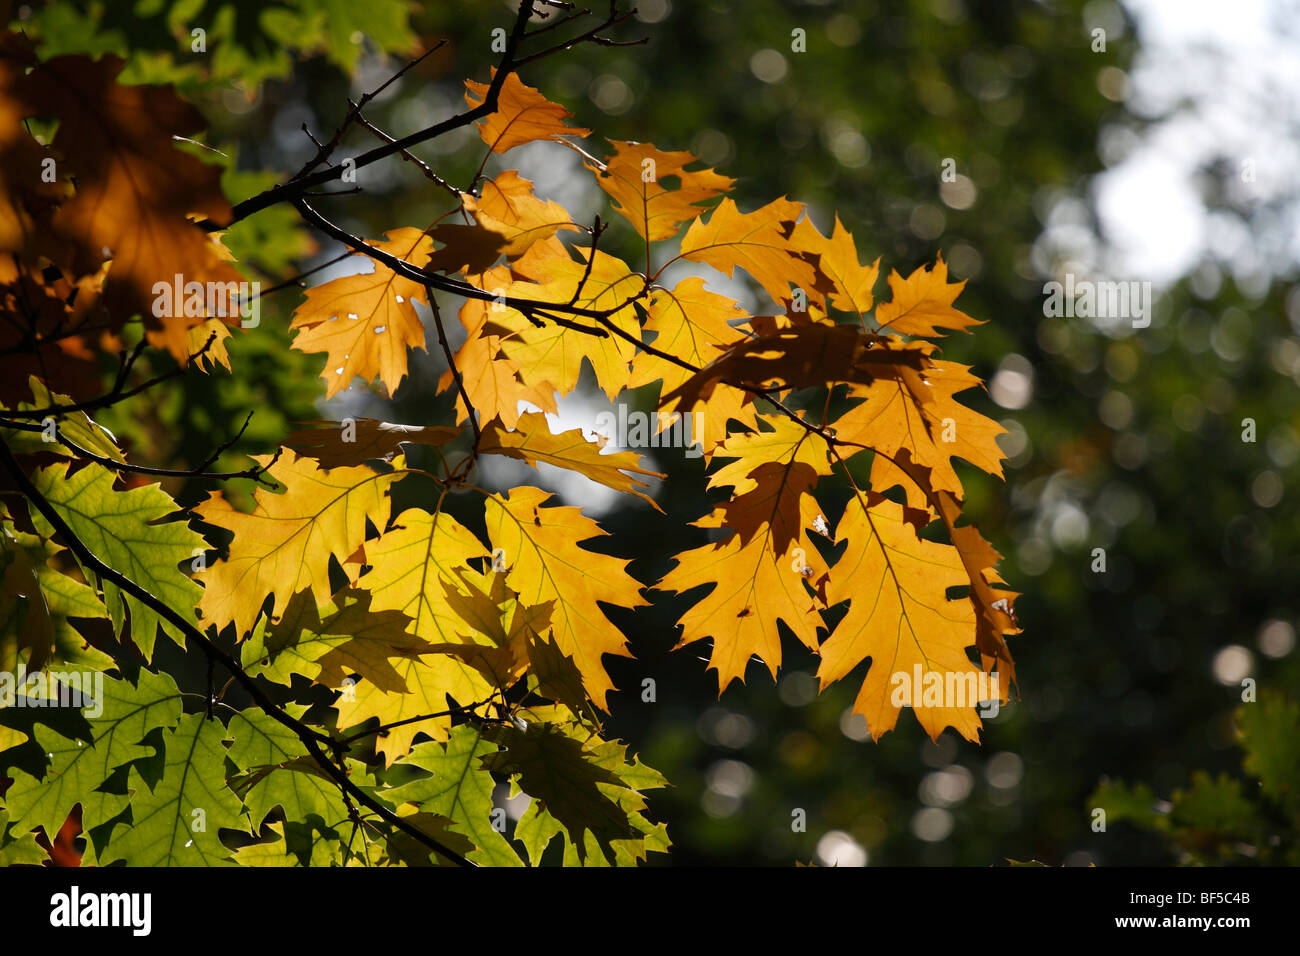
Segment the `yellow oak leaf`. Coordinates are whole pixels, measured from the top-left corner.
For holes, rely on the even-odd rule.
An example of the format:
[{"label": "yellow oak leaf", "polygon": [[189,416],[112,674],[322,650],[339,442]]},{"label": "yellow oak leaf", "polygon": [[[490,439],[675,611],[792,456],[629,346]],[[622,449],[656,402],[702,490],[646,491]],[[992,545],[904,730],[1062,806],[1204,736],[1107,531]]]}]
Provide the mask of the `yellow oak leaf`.
[{"label": "yellow oak leaf", "polygon": [[499,548],[508,584],[528,606],[554,601],[551,616],[552,635],[562,653],[572,657],[581,672],[589,697],[603,710],[608,710],[606,698],[613,685],[604,667],[602,655],[630,656],[623,636],[604,614],[598,602],[629,608],[645,605],[638,582],[626,573],[627,561],[583,549],[578,543],[607,534],[575,507],[542,507],[551,494],[536,488],[524,486],[513,489],[508,496],[494,495],[487,500],[486,523],[493,549]]},{"label": "yellow oak leaf", "polygon": [[458,640],[465,631],[464,624],[457,612],[448,603],[447,586],[455,587],[458,569],[466,567],[469,559],[485,557],[489,553],[476,536],[445,511],[430,512],[417,508],[409,508],[396,518],[393,527],[365,545],[365,557],[370,569],[358,579],[358,587],[372,592],[371,610],[399,610],[412,620],[410,632],[433,643]]},{"label": "yellow oak leaf", "polygon": [[[836,530],[837,539],[847,539],[847,549],[829,571],[826,591],[829,605],[849,601],[848,611],[820,647],[821,661],[817,674],[822,689],[839,680],[869,657],[871,662],[853,709],[865,717],[874,740],[895,727],[902,706],[914,705],[916,718],[934,740],[950,725],[966,738],[978,742],[981,723],[977,710],[980,670],[971,663],[965,651],[975,640],[975,616],[968,599],[948,600],[947,589],[970,584],[960,556],[953,546],[918,538],[914,528],[903,520],[903,507],[885,498],[871,504],[859,493],[850,503]],[[927,700],[922,689],[937,682],[940,694]]]},{"label": "yellow oak leaf", "polygon": [[734,459],[729,461],[711,475],[708,482],[709,488],[732,485],[736,496],[751,491],[758,485],[750,475],[766,461],[787,464],[800,463],[807,466],[817,475],[825,476],[831,474],[833,464],[828,454],[826,441],[785,416],[763,414],[760,419],[769,429],[733,434],[715,453],[715,458]]},{"label": "yellow oak leaf", "polygon": [[[404,461],[400,456],[394,463],[399,471],[380,473],[363,466],[321,470],[314,461],[286,450],[267,473],[284,488],[279,494],[258,488],[253,513],[237,512],[218,491],[193,509],[204,521],[235,533],[228,557],[196,575],[206,588],[198,606],[204,620],[221,628],[233,621],[238,638],[250,631],[267,595],[273,596],[272,619],[281,616],[293,594],[309,586],[318,604],[325,605],[333,592],[329,579],[329,560],[332,555],[342,562],[364,542],[367,520],[379,529],[387,524],[390,506],[388,487],[399,477]],[[269,462],[270,456],[254,457],[260,465]]]},{"label": "yellow oak leaf", "polygon": [[[542,326],[537,328],[513,308],[491,314],[488,330],[498,325],[508,333],[502,335],[504,354],[517,363],[525,385],[548,383],[563,396],[576,387],[584,358],[591,366],[600,387],[612,402],[627,385],[628,369],[636,348],[632,342],[612,332],[600,337],[572,331],[541,316]],[[585,265],[590,249],[579,247],[582,262],[572,259],[555,238],[535,245],[515,263],[514,270],[526,278],[542,280],[519,282],[495,289],[487,285],[482,288],[511,296],[551,303],[572,303],[581,308],[597,310],[614,309],[607,321],[635,339],[639,338],[640,326],[632,301],[644,291],[646,281],[620,260],[596,249],[590,271]],[[575,321],[597,327],[596,320],[577,315]]]},{"label": "yellow oak leaf", "polygon": [[495,688],[474,667],[446,653],[426,653],[414,658],[393,660],[391,665],[408,690],[402,693],[386,691],[365,680],[348,689],[334,704],[340,729],[354,727],[376,717],[381,725],[410,721],[381,732],[375,744],[376,752],[383,755],[387,764],[408,753],[418,732],[442,742],[448,738],[451,722],[449,698],[457,705],[464,706],[486,700]]},{"label": "yellow oak leaf", "polygon": [[[321,376],[325,380],[327,397],[332,397],[358,377],[368,381],[380,379],[391,393],[397,389],[408,371],[408,348],[425,348],[424,328],[414,304],[415,300],[425,302],[427,294],[424,285],[399,275],[380,262],[373,261],[373,271],[334,279],[308,289],[290,324],[297,332],[291,346],[301,352],[327,352],[325,367]],[[372,246],[417,266],[432,249],[432,241],[426,233],[412,227],[388,231],[386,241],[368,241]]]}]

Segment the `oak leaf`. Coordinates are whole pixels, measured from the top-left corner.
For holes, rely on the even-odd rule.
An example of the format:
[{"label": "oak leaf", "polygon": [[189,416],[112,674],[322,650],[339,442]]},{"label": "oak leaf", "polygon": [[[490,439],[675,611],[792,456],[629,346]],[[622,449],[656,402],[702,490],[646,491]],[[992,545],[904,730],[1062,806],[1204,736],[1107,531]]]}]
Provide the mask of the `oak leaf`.
[{"label": "oak leaf", "polygon": [[747,214],[742,214],[732,200],[724,198],[706,220],[702,218],[694,221],[681,241],[680,256],[689,260],[706,263],[730,277],[736,267],[744,268],[777,303],[789,298],[791,285],[803,289],[811,301],[828,289],[828,282],[817,266],[815,254],[798,251],[789,241],[804,205],[781,198]]},{"label": "oak leaf", "polygon": [[942,335],[941,328],[968,332],[970,326],[983,324],[983,320],[977,320],[955,308],[952,304],[965,285],[965,280],[949,284],[947,265],[940,254],[933,268],[918,267],[905,279],[894,269],[887,280],[892,293],[892,299],[877,306],[875,317],[881,329],[904,334],[930,337]]},{"label": "oak leaf", "polygon": [[492,266],[502,254],[510,260],[519,257],[536,242],[549,238],[561,230],[576,231],[577,227],[564,207],[553,201],[543,201],[534,195],[532,182],[519,176],[515,170],[507,170],[482,184],[480,198],[468,193],[461,194],[462,210],[476,219],[475,224],[442,223],[430,231],[430,238],[444,245],[431,255],[426,265],[429,270],[478,274]]},{"label": "oak leaf", "polygon": [[428,772],[416,780],[381,792],[384,798],[397,803],[414,803],[423,810],[450,819],[455,831],[469,838],[476,848],[468,856],[473,862],[495,866],[523,866],[522,862],[505,837],[492,826],[493,794],[495,783],[490,772],[482,766],[482,759],[497,751],[497,747],[484,737],[482,731],[472,724],[462,724],[454,729],[446,743],[426,742],[418,744],[400,764]]},{"label": "oak leaf", "polygon": [[[616,201],[615,211],[631,222],[643,239],[654,241],[673,237],[683,223],[695,219],[705,211],[698,204],[712,199],[731,188],[736,180],[721,175],[710,169],[690,171],[685,168],[698,160],[687,151],[663,151],[648,143],[610,141],[616,151],[601,167],[586,161],[587,168],[597,173],[597,184]],[[666,188],[661,181],[670,176],[678,181],[674,188]]]},{"label": "oak leaf", "polygon": [[[268,475],[285,487],[280,494],[258,489],[252,514],[236,511],[220,493],[214,492],[193,510],[206,522],[235,533],[227,557],[198,574],[205,586],[199,606],[203,619],[220,627],[233,622],[238,639],[251,630],[266,598],[272,596],[271,616],[276,619],[284,612],[292,595],[309,586],[318,604],[325,604],[333,593],[328,569],[331,554],[341,561],[354,553],[365,539],[367,521],[379,529],[387,525],[390,505],[387,489],[400,476],[397,472],[380,473],[363,466],[322,470],[311,460],[289,450],[268,467]],[[270,455],[253,459],[264,465],[270,462]],[[395,463],[398,468],[405,462],[399,457]]]},{"label": "oak leaf", "polygon": [[[642,331],[655,334],[651,343],[658,352],[673,355],[690,365],[703,366],[717,358],[722,350],[744,338],[744,333],[729,323],[746,317],[737,301],[707,290],[703,278],[688,275],[672,289],[655,288],[646,309],[648,318]],[[757,428],[751,394],[719,383],[714,389],[709,402],[696,412],[692,420],[692,439],[700,442],[704,454],[711,454],[717,445],[726,438],[729,422],[734,420],[750,428]],[[627,387],[636,388],[662,379],[660,406],[670,412],[680,404],[679,398],[668,398],[669,393],[683,385],[691,376],[691,370],[643,349],[637,352],[632,363]]]},{"label": "oak leaf", "polygon": [[[424,328],[414,304],[416,300],[426,304],[427,291],[422,284],[398,274],[382,263],[373,260],[373,271],[334,279],[308,289],[290,324],[297,332],[291,347],[304,352],[326,352],[326,364],[321,376],[326,382],[326,397],[332,397],[357,378],[382,381],[390,393],[395,392],[408,372],[408,348],[425,349]],[[432,241],[426,233],[410,227],[388,231],[386,241],[369,241],[373,247],[417,266],[432,249]]]},{"label": "oak leaf", "polygon": [[838,439],[893,457],[901,449],[907,449],[913,461],[931,470],[931,486],[963,497],[963,488],[950,459],[957,456],[1000,478],[1004,453],[995,439],[1006,431],[1001,425],[955,400],[954,394],[983,384],[966,366],[947,361],[930,359],[921,370],[900,366],[896,377],[878,379],[868,384],[849,384],[849,397],[865,399],[831,424]]},{"label": "oak leaf", "polygon": [[[461,381],[472,405],[478,411],[481,421],[499,417],[507,428],[513,428],[518,421],[521,402],[526,402],[546,412],[556,413],[554,389],[548,381],[540,380],[531,385],[525,385],[521,378],[521,365],[502,352],[503,338],[487,331],[487,325],[492,315],[490,303],[479,299],[468,299],[459,312],[460,320],[467,330],[467,339],[454,356],[455,367],[460,371]],[[438,392],[455,387],[455,377],[449,368],[439,379]],[[456,387],[456,413],[458,422],[467,421],[469,413]],[[502,268],[505,278],[494,283],[490,278],[484,287],[492,288],[511,281],[508,270]],[[494,269],[487,276],[499,274]]]},{"label": "oak leaf", "polygon": [[226,284],[242,282],[240,273],[223,260],[217,244],[188,219],[192,213],[219,224],[228,221],[232,211],[220,188],[221,171],[178,148],[174,138],[191,136],[205,126],[198,112],[166,86],[126,86],[116,81],[125,63],[117,56],[107,55],[95,61],[83,56],[58,56],[36,66],[19,85],[25,116],[58,117],[59,125],[51,144],[76,184],[76,194],[61,205],[52,220],[55,231],[79,248],[75,266],[80,273],[95,271],[108,248],[112,262],[103,296],[109,311],[123,319],[136,312],[144,316],[152,340],[183,362],[189,354],[188,328],[204,321],[208,315],[192,316],[174,302],[169,315],[154,315],[155,283],[172,284],[176,275],[185,283],[220,283],[219,294],[228,298],[219,305],[232,323],[239,314]]},{"label": "oak leaf", "polygon": [[[156,483],[120,491],[114,488],[114,474],[98,464],[88,463],[70,475],[68,462],[61,462],[34,473],[32,483],[59,513],[68,526],[98,559],[126,576],[187,617],[203,592],[178,566],[181,562],[190,563],[208,544],[183,521],[162,521],[177,514],[176,504]],[[182,646],[183,634],[152,607],[122,591],[109,580],[100,582],[115,631],[121,631],[128,612],[131,638],[147,660],[151,659],[158,628]],[[43,537],[52,537],[55,531],[39,514],[35,520],[36,529]]]},{"label": "oak leaf", "polygon": [[[480,135],[492,152],[503,153],[516,146],[539,140],[552,139],[562,135],[587,136],[591,131],[568,125],[566,121],[572,114],[564,107],[548,100],[536,89],[526,85],[512,71],[507,76],[499,92],[496,110],[477,126]],[[466,79],[467,91],[464,98],[470,107],[477,107],[484,102],[489,85]]]},{"label": "oak leaf", "polygon": [[719,383],[752,390],[782,390],[821,386],[843,382],[870,383],[882,378],[894,379],[901,368],[920,370],[926,361],[922,351],[906,347],[892,347],[884,338],[862,332],[853,326],[818,323],[754,336],[733,345],[676,389],[665,396],[665,401],[679,401],[683,407],[691,408],[708,399]]},{"label": "oak leaf", "polygon": [[820,233],[810,219],[806,218],[796,224],[790,240],[794,246],[819,255],[819,268],[830,280],[833,286],[829,301],[833,307],[842,311],[863,314],[871,309],[873,302],[873,289],[877,279],[879,258],[869,266],[860,265],[852,234],[842,225],[837,213],[832,234],[829,238]]},{"label": "oak leaf", "polygon": [[[947,589],[970,585],[964,565],[955,547],[919,538],[904,519],[901,506],[885,498],[870,504],[860,492],[851,500],[835,536],[847,542],[847,549],[828,573],[828,603],[850,602],[846,613],[820,648],[821,661],[817,673],[822,689],[839,680],[869,657],[871,662],[853,709],[864,717],[875,740],[895,726],[901,709],[896,696],[904,696],[904,705],[921,698],[923,682],[937,680],[940,688],[969,687],[971,694],[959,707],[946,696],[935,706],[914,706],[917,719],[934,740],[950,725],[969,740],[978,741],[980,725],[975,690],[981,672],[970,662],[965,650],[974,644],[975,613],[966,598],[949,600]],[[896,693],[910,688],[911,694]]]},{"label": "oak leaf", "polygon": [[540,413],[529,412],[520,416],[514,429],[506,430],[498,419],[490,422],[483,428],[479,449],[481,453],[498,454],[515,458],[535,467],[538,461],[579,473],[592,480],[618,491],[635,495],[661,511],[657,504],[640,489],[647,486],[634,475],[664,478],[663,474],[640,468],[640,456],[631,451],[602,453],[601,445],[587,440],[580,429],[572,429],[557,434],[550,430],[546,417]]},{"label": "oak leaf", "polygon": [[572,657],[580,670],[589,696],[602,710],[608,710],[606,698],[613,685],[603,666],[602,655],[630,656],[623,636],[600,609],[599,602],[630,608],[648,604],[641,596],[638,583],[625,571],[628,562],[581,548],[578,543],[607,534],[574,507],[541,507],[551,496],[540,489],[524,486],[513,489],[508,496],[494,495],[487,500],[486,517],[488,534],[494,548],[500,548],[506,568],[506,582],[528,606],[554,601],[551,617],[552,634],[562,653]]},{"label": "oak leaf", "polygon": [[[519,374],[526,385],[540,387],[544,381],[565,396],[576,387],[583,361],[589,363],[601,388],[612,402],[627,385],[627,372],[641,328],[632,302],[646,289],[645,280],[622,261],[599,250],[578,249],[582,263],[570,257],[556,238],[535,244],[513,267],[522,277],[541,281],[517,281],[490,291],[550,303],[570,303],[587,310],[612,310],[606,321],[632,340],[605,330],[603,337],[576,333],[541,315],[541,327],[532,324],[521,313],[509,308],[489,319],[488,330],[497,325],[509,334],[502,334],[502,352],[519,365]],[[596,325],[596,321],[580,317],[578,321]],[[588,270],[586,258],[593,257]]]}]

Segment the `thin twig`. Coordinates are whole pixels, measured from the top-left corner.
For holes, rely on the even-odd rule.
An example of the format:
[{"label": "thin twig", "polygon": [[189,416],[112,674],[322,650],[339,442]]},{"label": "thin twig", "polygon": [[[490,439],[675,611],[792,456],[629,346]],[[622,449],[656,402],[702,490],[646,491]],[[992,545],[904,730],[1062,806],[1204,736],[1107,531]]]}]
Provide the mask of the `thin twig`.
[{"label": "thin twig", "polygon": [[438,303],[432,287],[426,283],[425,287],[428,300],[434,319],[438,334],[439,341],[455,381],[461,399],[465,406],[466,414],[474,434],[474,449],[479,446],[482,437],[479,424],[476,418],[474,406],[469,397],[460,371],[455,362],[446,334]]},{"label": "thin twig", "polygon": [[217,338],[217,333],[213,331],[202,348],[188,357],[187,363],[151,379],[129,390],[123,390],[125,379],[142,350],[145,340],[141,340],[129,357],[125,356],[112,389],[106,394],[87,401],[68,405],[56,405],[34,410],[19,410],[3,409],[4,413],[8,418],[41,419],[49,416],[109,407],[185,372],[208,351]]}]

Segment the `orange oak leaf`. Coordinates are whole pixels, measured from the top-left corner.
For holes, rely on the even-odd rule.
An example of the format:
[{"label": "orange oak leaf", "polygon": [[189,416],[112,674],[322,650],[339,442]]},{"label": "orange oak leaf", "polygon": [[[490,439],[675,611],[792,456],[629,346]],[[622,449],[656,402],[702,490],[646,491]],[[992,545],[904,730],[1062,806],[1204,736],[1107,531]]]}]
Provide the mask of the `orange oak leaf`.
[{"label": "orange oak leaf", "polygon": [[748,477],[754,484],[753,488],[734,497],[722,506],[724,524],[738,532],[743,544],[759,533],[768,536],[773,552],[777,555],[785,555],[792,544],[803,540],[803,529],[810,525],[820,510],[810,493],[819,476],[810,465],[797,461],[787,464],[769,460],[758,466]]},{"label": "orange oak leaf", "polygon": [[680,256],[689,260],[706,263],[730,277],[736,267],[744,268],[777,303],[789,298],[791,285],[803,289],[811,301],[829,288],[828,280],[816,265],[816,255],[797,250],[789,240],[803,209],[803,204],[780,198],[748,214],[741,214],[732,199],[724,198],[707,219],[695,219],[681,241]]},{"label": "orange oak leaf", "polygon": [[[742,339],[745,333],[729,324],[746,316],[736,301],[708,290],[702,277],[687,276],[672,289],[655,288],[646,309],[648,317],[643,331],[654,335],[651,343],[657,351],[668,353],[696,367],[707,364],[721,354],[722,349]],[[734,420],[751,428],[757,428],[751,394],[725,385],[718,385],[692,428],[692,439],[700,441],[704,454],[711,454],[719,442],[726,438],[728,422]],[[628,387],[635,388],[662,380],[660,407],[671,412],[679,401],[667,399],[668,393],[684,384],[693,373],[681,365],[646,351],[638,351],[633,359]]]},{"label": "orange oak leaf", "polygon": [[715,459],[731,459],[711,475],[708,482],[709,489],[731,485],[737,496],[753,490],[758,484],[751,476],[764,462],[777,462],[787,465],[802,464],[819,476],[831,475],[833,465],[824,440],[785,416],[762,414],[760,420],[766,429],[731,435],[715,453]]},{"label": "orange oak leaf", "polygon": [[[520,402],[527,402],[547,412],[556,413],[554,389],[546,380],[526,386],[520,378],[520,364],[502,353],[502,338],[486,331],[492,304],[480,299],[468,299],[459,312],[459,318],[468,331],[466,341],[453,357],[472,406],[483,421],[499,417],[507,428],[515,427],[520,414]],[[439,379],[438,392],[455,388],[455,377],[449,368]],[[467,421],[469,413],[457,388],[456,405],[457,423]],[[508,270],[502,269],[503,282],[510,283]],[[494,287],[494,280],[487,278],[488,285]],[[494,269],[487,277],[497,274]]]},{"label": "orange oak leaf", "polygon": [[1004,453],[995,439],[1005,431],[1000,424],[955,401],[954,394],[983,384],[969,372],[969,367],[941,360],[930,360],[923,370],[903,369],[898,377],[849,386],[849,396],[865,399],[831,424],[838,439],[894,456],[900,449],[907,449],[913,462],[930,469],[932,487],[961,497],[964,491],[950,459],[958,456],[989,473],[1001,477]]},{"label": "orange oak leaf", "polygon": [[782,660],[777,624],[782,619],[805,645],[815,649],[821,619],[814,606],[824,595],[809,595],[804,583],[824,580],[828,568],[805,532],[811,527],[825,532],[825,518],[810,491],[820,476],[831,473],[825,441],[783,417],[770,420],[775,430],[732,435],[714,456],[734,458],[711,476],[709,487],[733,485],[734,497],[695,525],[703,527],[730,527],[736,532],[722,542],[678,555],[678,564],[654,588],[682,592],[707,583],[717,585],[680,619],[684,631],[679,646],[712,637],[714,645],[709,665],[718,670],[720,693],[733,678],[742,680],[748,663],[755,655],[775,676]]},{"label": "orange oak leaf", "polygon": [[[821,662],[817,674],[823,690],[869,658],[871,662],[853,708],[865,718],[874,740],[895,727],[902,706],[912,706],[922,726],[934,740],[950,725],[969,740],[978,742],[981,723],[977,710],[981,671],[971,663],[965,652],[975,641],[975,615],[967,599],[948,600],[947,589],[970,584],[962,560],[955,547],[918,538],[913,527],[903,520],[903,507],[885,498],[871,504],[859,493],[850,503],[836,530],[837,539],[847,539],[847,549],[828,573],[827,603],[849,602],[848,611],[820,647]],[[937,681],[940,694],[926,699],[922,691]]]},{"label": "orange oak leaf", "polygon": [[535,487],[517,487],[506,496],[494,495],[487,500],[486,519],[488,534],[494,549],[500,549],[508,586],[519,594],[519,599],[530,607],[554,601],[551,616],[552,634],[560,650],[575,661],[591,700],[603,710],[608,710],[607,694],[614,686],[603,666],[602,655],[630,656],[623,636],[604,614],[598,602],[629,608],[645,605],[638,583],[626,571],[627,561],[583,549],[578,543],[607,534],[575,507],[541,507],[551,495]]},{"label": "orange oak leaf", "polygon": [[[198,606],[204,620],[221,628],[233,621],[238,638],[250,631],[267,595],[272,596],[271,618],[281,616],[293,594],[309,586],[318,605],[327,603],[332,593],[328,566],[331,555],[341,561],[353,554],[365,539],[367,521],[379,528],[386,526],[390,506],[388,488],[401,472],[379,473],[365,467],[320,469],[315,462],[288,450],[269,468],[268,475],[284,487],[280,494],[258,488],[252,513],[237,512],[218,491],[193,509],[203,521],[235,533],[227,557],[197,574],[205,589]],[[271,456],[254,457],[259,464],[267,464]]]},{"label": "orange oak leaf", "polygon": [[601,445],[587,440],[579,428],[557,433],[551,432],[545,414],[529,412],[520,416],[514,429],[506,429],[498,418],[484,426],[478,448],[481,453],[498,454],[519,459],[535,467],[538,461],[577,472],[614,490],[635,495],[662,512],[654,500],[640,491],[647,485],[633,476],[640,475],[663,478],[663,474],[640,468],[640,456],[631,451],[602,454]]},{"label": "orange oak leaf", "polygon": [[[541,328],[532,324],[520,313],[510,308],[490,314],[488,330],[501,329],[504,354],[518,364],[522,381],[531,387],[547,383],[564,396],[576,387],[584,358],[591,365],[599,385],[612,402],[627,385],[628,369],[636,348],[632,342],[612,332],[601,337],[577,333],[541,316]],[[577,307],[595,310],[613,309],[608,322],[636,340],[641,327],[632,302],[645,290],[645,280],[622,261],[597,249],[589,270],[586,261],[592,250],[580,246],[577,250],[583,261],[573,260],[556,238],[535,244],[513,267],[520,276],[541,281],[516,281],[502,287],[481,286],[491,292],[549,303],[574,303]],[[592,326],[597,321],[579,316],[576,320]]]},{"label": "orange oak leaf", "polygon": [[708,544],[676,555],[677,564],[653,587],[657,590],[683,593],[705,585],[713,585],[681,618],[682,635],[677,647],[713,638],[709,667],[718,671],[719,693],[737,678],[743,682],[750,659],[756,656],[775,677],[782,660],[778,624],[782,620],[806,647],[817,648],[817,631],[822,621],[805,586],[807,558],[816,553],[793,544],[785,554],[776,554],[767,533],[756,533],[745,544],[740,534],[733,534],[720,543]]},{"label": "orange oak leaf", "polygon": [[151,341],[168,349],[181,362],[189,355],[188,329],[208,318],[207,310],[196,316],[176,302],[155,315],[156,282],[171,287],[179,275],[182,283],[216,284],[209,305],[233,323],[239,315],[229,283],[239,283],[243,276],[223,260],[217,244],[188,218],[196,214],[220,225],[230,219],[231,209],[220,188],[221,171],[178,148],[174,138],[190,136],[205,127],[201,115],[166,86],[125,86],[116,81],[125,61],[109,54],[93,61],[83,56],[58,56],[36,66],[18,85],[25,116],[58,117],[59,124],[51,145],[61,157],[60,177],[70,176],[77,182],[75,195],[62,204],[52,219],[55,230],[79,249],[74,268],[81,273],[94,272],[107,253],[112,260],[104,292],[105,304],[112,313],[125,317],[138,312],[145,318]]},{"label": "orange oak leaf", "polygon": [[[326,363],[321,377],[327,382],[327,398],[335,395],[358,377],[368,381],[380,379],[391,393],[396,390],[408,372],[408,348],[425,348],[424,329],[414,302],[426,302],[425,286],[401,275],[373,259],[373,271],[334,279],[306,290],[306,299],[296,310],[290,327],[298,330],[291,347],[302,352],[327,352]],[[416,265],[433,248],[429,235],[412,227],[388,231],[386,241],[369,241],[373,247]]]},{"label": "orange oak leaf", "polygon": [[[607,159],[603,169],[587,161],[587,168],[598,173],[597,184],[616,201],[615,210],[632,224],[643,238],[652,241],[670,238],[677,233],[682,223],[697,219],[705,210],[697,204],[710,200],[731,188],[736,180],[721,175],[710,169],[689,171],[685,168],[698,160],[687,151],[663,151],[648,143],[611,141],[616,153]],[[677,185],[667,189],[661,181],[668,177],[676,178]]]},{"label": "orange oak leaf", "polygon": [[820,233],[810,219],[806,218],[796,223],[790,242],[797,247],[818,255],[820,269],[832,282],[834,290],[830,295],[830,304],[842,311],[862,314],[870,310],[873,302],[873,289],[877,279],[879,258],[869,266],[861,266],[853,239],[836,214],[832,235],[829,239]]},{"label": "orange oak leaf", "polygon": [[[503,153],[515,146],[539,140],[552,139],[562,135],[587,136],[591,131],[568,125],[566,121],[572,114],[564,107],[548,100],[536,89],[525,85],[512,71],[506,78],[499,93],[496,111],[477,126],[480,136],[493,152]],[[470,107],[477,107],[483,103],[490,85],[466,79],[467,91],[464,98]]]},{"label": "orange oak leaf", "polygon": [[875,317],[881,329],[904,334],[930,337],[943,335],[941,328],[968,332],[970,326],[983,324],[983,320],[977,320],[955,308],[952,304],[965,285],[965,280],[949,284],[947,265],[940,254],[933,268],[918,267],[905,279],[894,269],[888,278],[892,299],[877,306]]},{"label": "orange oak leaf", "polygon": [[[26,37],[6,32],[0,38],[5,48],[0,57],[0,252],[18,253],[23,260],[35,266],[38,255],[44,255],[64,269],[71,264],[62,243],[54,241],[49,221],[58,204],[65,199],[70,187],[68,182],[46,182],[42,175],[44,160],[53,158],[50,151],[29,134],[23,121],[24,104],[17,94],[26,68],[36,61]],[[0,262],[0,282],[13,283],[20,275],[15,258],[6,255]]]},{"label": "orange oak leaf", "polygon": [[548,238],[560,230],[577,231],[570,215],[558,202],[541,200],[534,195],[532,182],[519,176],[515,170],[508,170],[483,184],[481,198],[462,193],[462,209],[476,219],[475,225],[451,223],[440,224],[430,232],[431,238],[444,245],[430,256],[426,269],[450,272],[481,273],[493,265],[502,254],[511,259],[521,256],[533,243]]}]

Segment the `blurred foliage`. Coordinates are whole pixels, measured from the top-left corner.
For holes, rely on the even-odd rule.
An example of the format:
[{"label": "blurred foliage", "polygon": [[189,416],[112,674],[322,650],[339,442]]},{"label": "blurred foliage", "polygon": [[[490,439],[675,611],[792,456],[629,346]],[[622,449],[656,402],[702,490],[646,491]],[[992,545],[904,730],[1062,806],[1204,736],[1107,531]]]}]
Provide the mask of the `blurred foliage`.
[{"label": "blurred foliage", "polygon": [[[681,599],[619,616],[637,659],[613,661],[612,729],[676,785],[650,807],[673,833],[672,863],[786,864],[796,861],[988,865],[1011,858],[1058,863],[1294,862],[1294,797],[1277,792],[1278,721],[1294,720],[1293,705],[1244,705],[1238,718],[1257,795],[1234,773],[1232,710],[1242,678],[1295,689],[1300,524],[1282,518],[1296,493],[1300,441],[1300,298],[1289,294],[1288,275],[1246,284],[1211,260],[1164,291],[1150,328],[1137,330],[1042,316],[1042,284],[1059,270],[1039,242],[1054,224],[1097,233],[1090,183],[1105,167],[1097,143],[1108,127],[1141,131],[1150,120],[1126,108],[1125,77],[1139,48],[1123,10],[1108,0],[988,3],[953,0],[749,0],[644,0],[616,39],[648,38],[640,47],[582,47],[523,69],[522,79],[569,107],[594,134],[585,147],[605,156],[601,136],[689,149],[738,181],[734,194],[744,210],[782,194],[807,202],[823,230],[837,210],[865,255],[905,274],[940,251],[967,285],[960,306],[989,324],[945,341],[945,354],[990,381],[990,393],[965,399],[1009,428],[1005,484],[967,469],[968,513],[1001,552],[1025,633],[1014,641],[1022,696],[989,724],[981,748],[947,735],[932,743],[909,718],[876,745],[849,719],[852,679],[816,695],[815,660],[792,641],[776,688],[760,668],[720,699],[696,648],[671,654]],[[510,4],[499,0],[409,5],[397,0],[258,3],[214,0],[59,3],[15,8],[20,22],[47,50],[129,53],[131,80],[178,83],[212,124],[205,140],[228,158],[227,190],[235,201],[298,169],[329,135],[358,95],[381,84],[401,62],[390,55],[449,41],[371,104],[366,117],[393,137],[421,128],[460,108],[464,78],[487,79],[494,28],[509,26]],[[199,462],[255,408],[253,423],[219,466],[271,451],[293,420],[361,414],[421,425],[446,419],[451,401],[433,392],[443,361],[420,353],[395,397],[353,390],[317,409],[319,361],[290,349],[286,321],[299,300],[292,285],[265,298],[260,328],[231,341],[239,378],[187,376],[167,403],[104,417],[141,462]],[[366,236],[434,220],[449,199],[396,157],[364,174],[364,195],[318,200],[326,216]],[[314,244],[287,209],[269,209],[232,230],[226,240],[249,276],[269,287],[342,251]],[[632,573],[649,582],[686,546],[649,508],[631,504],[600,518],[620,541],[638,541]],[[508,159],[573,210],[604,208],[572,192],[573,153],[543,143]],[[703,513],[699,463],[658,452],[660,505],[678,522]],[[414,149],[452,183],[468,184],[483,157],[471,130]],[[616,223],[601,246],[634,258],[636,236]],[[1147,826],[1091,831],[1092,806]],[[1191,778],[1168,814],[1152,816],[1150,794],[1172,792]],[[1104,787],[1091,799],[1101,777],[1149,781],[1150,791]],[[206,489],[195,482],[167,489],[192,504]],[[342,151],[370,149],[377,141],[358,131]],[[1108,49],[1093,53],[1091,31],[1104,21]],[[207,29],[207,53],[191,52],[193,27]]]},{"label": "blurred foliage", "polygon": [[1194,771],[1188,788],[1175,790],[1168,801],[1156,801],[1149,786],[1104,782],[1090,800],[1105,813],[1106,826],[1121,821],[1164,835],[1178,851],[1178,863],[1222,865],[1247,861],[1295,866],[1300,858],[1300,706],[1277,693],[1267,692],[1257,700],[1242,704],[1235,716],[1244,777]]}]

